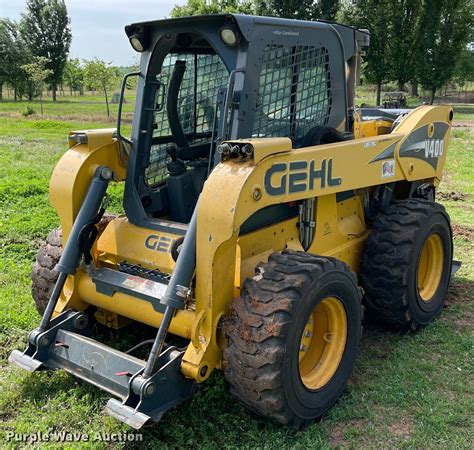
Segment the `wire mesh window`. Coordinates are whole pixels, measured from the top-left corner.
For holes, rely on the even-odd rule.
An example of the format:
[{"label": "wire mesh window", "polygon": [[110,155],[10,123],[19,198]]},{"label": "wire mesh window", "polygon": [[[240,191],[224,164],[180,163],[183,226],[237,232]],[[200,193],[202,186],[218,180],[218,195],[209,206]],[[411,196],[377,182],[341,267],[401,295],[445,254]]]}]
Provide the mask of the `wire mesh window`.
[{"label": "wire mesh window", "polygon": [[[228,78],[228,71],[219,56],[210,54],[169,54],[163,63],[161,72],[157,77],[161,87],[158,89],[156,101],[157,110],[154,116],[154,138],[169,138],[164,141],[173,142],[166,109],[166,103],[169,83],[177,60],[186,61],[186,69],[180,87],[178,97],[178,116],[183,130],[187,137],[190,144],[210,140],[214,119],[214,115],[218,89],[226,85]],[[167,176],[166,167],[169,158],[166,152],[167,143],[162,143],[151,146],[149,164],[145,172],[145,178],[148,185],[154,185],[159,183]]]},{"label": "wire mesh window", "polygon": [[285,47],[281,45],[269,45],[264,48],[262,59],[262,65],[254,126],[253,137],[288,136],[298,143],[313,126],[327,124],[330,116],[332,99],[331,94],[329,58],[328,50],[324,47],[304,46]]}]

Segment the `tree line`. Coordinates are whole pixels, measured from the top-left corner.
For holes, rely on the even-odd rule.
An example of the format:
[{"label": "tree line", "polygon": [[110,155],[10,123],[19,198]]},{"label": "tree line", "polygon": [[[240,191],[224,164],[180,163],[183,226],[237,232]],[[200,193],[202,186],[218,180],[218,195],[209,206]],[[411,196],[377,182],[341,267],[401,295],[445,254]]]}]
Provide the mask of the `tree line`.
[{"label": "tree line", "polygon": [[5,18],[0,18],[0,100],[5,85],[13,91],[13,96],[15,100],[25,97],[29,100],[40,98],[41,112],[43,114],[43,93],[45,88],[51,91],[52,100],[56,102],[58,89],[67,84],[71,94],[78,92],[82,95],[85,88],[101,92],[105,96],[107,113],[110,116],[109,101],[109,93],[117,84],[122,74],[121,70],[109,63],[96,59],[89,61],[68,58],[72,36],[69,18],[64,0],[27,0],[25,11],[19,23]]},{"label": "tree line", "polygon": [[[187,0],[186,4],[174,7],[171,14],[174,17],[227,12],[272,16],[296,19],[336,21],[369,30],[371,34],[371,44],[364,55],[363,74],[368,83],[374,83],[377,88],[377,105],[379,105],[382,84],[396,82],[400,91],[410,86],[413,95],[418,95],[418,86],[431,93],[431,104],[437,91],[451,81],[461,87],[474,80],[474,54],[472,46],[468,48],[467,44],[473,41],[474,9],[472,0]],[[42,106],[42,97],[45,87],[51,91],[52,99],[56,101],[58,88],[67,84],[71,93],[77,92],[82,93],[85,87],[102,92],[106,99],[107,111],[109,115],[109,94],[122,74],[110,64],[100,60],[82,61],[68,58],[72,36],[69,17],[64,0],[27,0],[25,10],[19,22],[0,18],[0,100],[4,84],[13,90],[14,99],[39,97]]]},{"label": "tree line", "polygon": [[363,74],[367,82],[375,84],[377,94],[376,103],[380,105],[382,84],[396,82],[399,90],[405,90],[410,84],[412,95],[418,96],[418,85],[430,93],[430,103],[433,103],[437,91],[450,82],[455,82],[461,87],[474,80],[474,53],[472,47],[468,48],[468,43],[473,41],[474,7],[472,0],[212,0],[188,0],[184,6],[175,6],[171,15],[176,17],[200,14],[215,14],[219,12],[253,14],[294,19],[335,21],[371,31],[371,43],[364,56]]}]

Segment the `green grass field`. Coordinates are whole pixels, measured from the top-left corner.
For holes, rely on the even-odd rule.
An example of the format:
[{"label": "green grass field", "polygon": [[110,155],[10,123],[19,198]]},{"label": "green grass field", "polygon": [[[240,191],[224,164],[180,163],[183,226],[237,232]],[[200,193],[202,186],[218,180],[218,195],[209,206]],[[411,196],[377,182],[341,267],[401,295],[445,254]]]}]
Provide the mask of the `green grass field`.
[{"label": "green grass field", "polygon": [[[473,350],[474,308],[474,159],[471,152],[474,140],[474,105],[463,105],[455,117],[464,126],[454,128],[444,178],[438,197],[451,216],[455,233],[455,258],[463,261],[463,265],[453,281],[446,305],[440,317],[428,327],[416,333],[400,334],[386,331],[370,324],[366,325],[356,369],[342,397],[322,420],[305,430],[298,432],[251,415],[239,406],[231,396],[222,374],[216,373],[203,385],[192,401],[166,414],[160,424],[143,430],[143,443],[149,448],[168,447],[294,447],[301,448],[360,447],[474,448],[474,354]],[[93,439],[96,432],[117,433],[131,430],[102,412],[108,395],[62,372],[47,372],[30,374],[7,365],[7,357],[14,348],[24,348],[28,331],[35,327],[39,320],[30,295],[30,270],[38,248],[49,231],[58,225],[57,217],[48,202],[48,184],[52,169],[66,149],[68,131],[72,129],[110,127],[113,120],[104,116],[105,109],[99,97],[68,98],[54,105],[47,101],[44,117],[20,115],[29,103],[0,102],[0,448],[16,448],[27,444],[7,440],[8,432],[27,433],[64,431],[86,433]],[[68,449],[85,445],[89,448],[133,448],[131,443],[108,443],[94,441],[86,443],[68,443]],[[47,447],[65,446],[65,443],[50,442]],[[117,198],[113,207],[120,208]],[[133,108],[129,102],[127,112]]]}]

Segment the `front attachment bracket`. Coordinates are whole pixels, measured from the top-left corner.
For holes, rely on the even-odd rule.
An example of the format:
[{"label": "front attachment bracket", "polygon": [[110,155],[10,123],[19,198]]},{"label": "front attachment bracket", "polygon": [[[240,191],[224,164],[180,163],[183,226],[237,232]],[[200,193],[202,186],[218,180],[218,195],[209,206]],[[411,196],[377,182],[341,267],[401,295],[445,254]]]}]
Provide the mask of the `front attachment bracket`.
[{"label": "front attachment bracket", "polygon": [[180,369],[184,351],[172,346],[161,353],[158,359],[158,369],[148,378],[143,377],[146,362],[107,346],[90,338],[91,329],[87,315],[83,312],[77,312],[69,310],[59,315],[50,322],[50,326],[44,333],[36,329],[30,333],[28,346],[24,352],[14,350],[9,357],[10,363],[31,372],[44,369],[62,369],[98,387],[123,400],[113,398],[108,401],[106,409],[109,414],[134,428],[138,429],[148,422],[158,422],[165,412],[191,397],[198,387],[195,381],[184,376]]},{"label": "front attachment bracket", "polygon": [[69,310],[60,314],[49,322],[49,328],[43,332],[37,328],[30,333],[28,339],[28,345],[24,352],[17,350],[13,350],[9,357],[9,362],[22,369],[32,372],[42,369],[47,368],[47,363],[51,358],[52,354],[58,343],[56,338],[59,330],[71,331],[83,335],[89,335],[91,331],[87,314],[83,312],[78,312]]},{"label": "front attachment bracket", "polygon": [[122,402],[116,399],[110,399],[107,404],[106,411],[112,416],[134,428],[139,429],[148,422],[158,422],[166,411],[188,399],[196,392],[197,384],[194,380],[185,378],[180,369],[182,358],[185,352],[175,347],[170,347],[161,353],[158,360],[158,370],[149,378],[142,378],[143,370],[131,377],[129,384],[129,392],[127,398]]}]

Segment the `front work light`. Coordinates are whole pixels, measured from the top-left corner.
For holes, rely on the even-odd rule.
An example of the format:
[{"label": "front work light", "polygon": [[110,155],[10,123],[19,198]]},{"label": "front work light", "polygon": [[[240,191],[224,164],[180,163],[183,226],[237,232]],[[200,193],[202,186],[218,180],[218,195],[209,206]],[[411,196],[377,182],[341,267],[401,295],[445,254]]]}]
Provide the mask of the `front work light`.
[{"label": "front work light", "polygon": [[230,46],[234,46],[238,44],[240,40],[240,35],[235,30],[231,28],[223,27],[220,31],[220,36],[222,40],[225,44]]},{"label": "front work light", "polygon": [[133,34],[132,34],[129,39],[131,45],[134,49],[136,51],[141,53],[142,52],[146,50],[147,42],[147,40],[145,34],[141,32],[137,32]]}]

